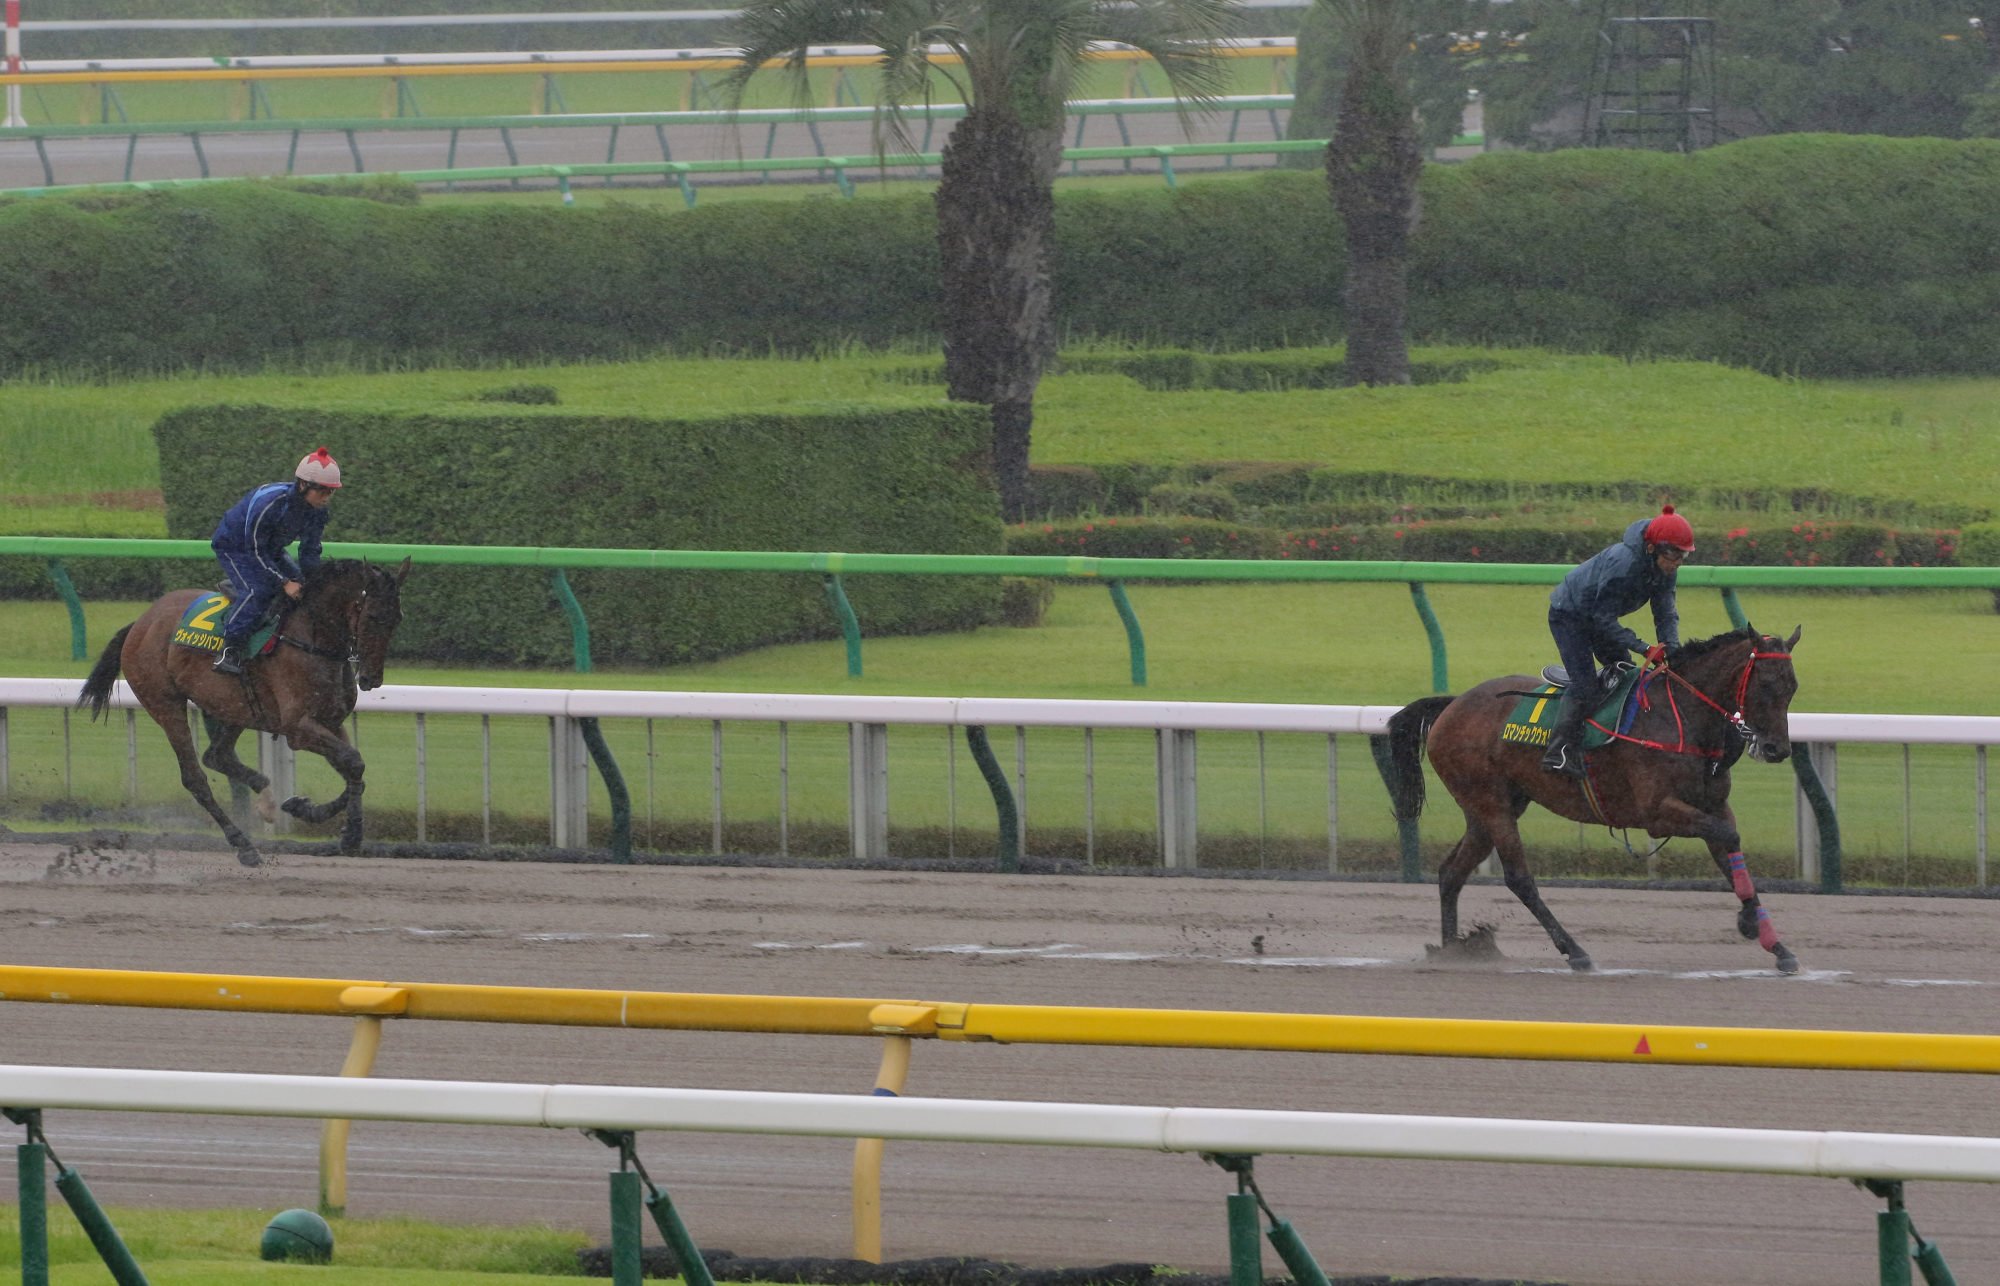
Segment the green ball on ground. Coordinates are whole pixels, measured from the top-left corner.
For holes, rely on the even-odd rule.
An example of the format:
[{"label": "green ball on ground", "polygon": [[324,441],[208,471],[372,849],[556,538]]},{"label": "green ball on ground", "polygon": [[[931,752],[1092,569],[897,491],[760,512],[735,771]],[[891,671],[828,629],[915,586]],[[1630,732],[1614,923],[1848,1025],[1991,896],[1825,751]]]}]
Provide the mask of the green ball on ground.
[{"label": "green ball on ground", "polygon": [[264,1228],[260,1243],[260,1253],[263,1260],[325,1264],[331,1261],[333,1250],[333,1234],[328,1222],[316,1213],[299,1207],[281,1212],[272,1218]]}]

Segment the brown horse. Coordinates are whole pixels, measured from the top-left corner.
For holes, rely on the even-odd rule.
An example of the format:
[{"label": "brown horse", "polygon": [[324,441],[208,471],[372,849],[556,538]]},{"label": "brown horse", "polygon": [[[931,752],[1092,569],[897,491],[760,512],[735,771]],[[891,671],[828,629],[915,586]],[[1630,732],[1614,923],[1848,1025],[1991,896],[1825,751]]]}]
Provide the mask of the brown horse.
[{"label": "brown horse", "polygon": [[[346,789],[334,799],[318,806],[298,795],[282,802],[284,812],[317,823],[346,810],[340,846],[344,854],[358,851],[362,836],[363,761],[341,728],[356,704],[357,690],[379,687],[390,642],[401,619],[400,588],[411,566],[407,558],[394,573],[360,560],[330,560],[306,576],[298,603],[280,622],[273,652],[248,664],[241,678],[214,672],[214,653],[174,643],[177,626],[189,605],[209,591],[181,590],[168,593],[110,640],[80,692],[78,707],[88,706],[94,719],[106,713],[114,682],[122,669],[137,700],[162,727],[180,764],[182,784],[219,825],[244,866],[260,865],[260,854],[212,794],[204,765],[257,793],[260,816],[275,819],[268,779],[236,758],[235,743],[246,728],[284,736],[294,748],[322,754],[341,776]],[[191,702],[221,726],[198,759],[186,707]]]},{"label": "brown horse", "polygon": [[1642,680],[1638,710],[1628,730],[1586,756],[1587,777],[1582,781],[1540,768],[1541,746],[1503,741],[1500,733],[1519,697],[1537,682],[1520,674],[1490,680],[1458,696],[1420,699],[1389,720],[1389,783],[1398,820],[1414,822],[1425,802],[1421,756],[1427,740],[1430,762],[1464,813],[1467,831],[1441,862],[1439,873],[1443,946],[1449,951],[1458,941],[1457,902],[1464,883],[1490,850],[1498,850],[1506,885],[1538,920],[1575,971],[1592,969],[1589,957],[1543,903],[1529,867],[1516,822],[1531,802],[1574,820],[1642,830],[1654,837],[1700,838],[1741,902],[1737,926],[1743,937],[1758,940],[1784,974],[1798,971],[1798,960],[1777,934],[1748,874],[1729,797],[1731,766],[1746,751],[1770,763],[1789,757],[1788,708],[1798,682],[1789,656],[1802,631],[1783,641],[1747,627],[1688,645],[1669,668],[1656,669]]}]

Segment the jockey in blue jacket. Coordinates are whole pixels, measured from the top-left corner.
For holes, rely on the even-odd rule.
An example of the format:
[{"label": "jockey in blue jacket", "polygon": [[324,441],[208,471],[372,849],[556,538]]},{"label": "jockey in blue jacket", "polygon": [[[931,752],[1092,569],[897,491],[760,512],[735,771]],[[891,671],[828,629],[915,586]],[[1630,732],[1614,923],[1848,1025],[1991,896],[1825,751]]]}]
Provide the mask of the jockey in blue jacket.
[{"label": "jockey in blue jacket", "polygon": [[[212,536],[211,545],[222,568],[233,601],[223,623],[224,648],[213,667],[218,673],[242,675],[248,641],[280,594],[296,600],[302,592],[302,580],[321,563],[322,536],[332,493],[341,486],[339,465],[323,446],[300,460],[293,480],[261,485],[244,496],[224,516]],[[285,552],[295,540],[299,548],[296,562]]]},{"label": "jockey in blue jacket", "polygon": [[[1630,524],[1620,541],[1573,569],[1550,595],[1549,625],[1569,678],[1541,767],[1581,779],[1585,773],[1580,743],[1584,722],[1606,692],[1596,675],[1599,661],[1610,667],[1625,662],[1629,653],[1642,652],[1650,663],[1671,659],[1680,649],[1676,600],[1677,571],[1683,559],[1695,549],[1691,524],[1667,504],[1659,515]],[[1657,642],[1650,648],[1618,619],[1650,603]]]}]

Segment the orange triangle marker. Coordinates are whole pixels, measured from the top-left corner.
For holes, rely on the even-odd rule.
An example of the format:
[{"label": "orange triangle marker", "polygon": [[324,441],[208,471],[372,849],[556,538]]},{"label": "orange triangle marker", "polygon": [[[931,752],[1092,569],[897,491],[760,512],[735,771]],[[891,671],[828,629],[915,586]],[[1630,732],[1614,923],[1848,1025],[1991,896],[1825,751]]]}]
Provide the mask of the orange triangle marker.
[{"label": "orange triangle marker", "polygon": [[1634,1049],[1634,1054],[1641,1054],[1650,1055],[1652,1052],[1647,1038],[1642,1035]]}]

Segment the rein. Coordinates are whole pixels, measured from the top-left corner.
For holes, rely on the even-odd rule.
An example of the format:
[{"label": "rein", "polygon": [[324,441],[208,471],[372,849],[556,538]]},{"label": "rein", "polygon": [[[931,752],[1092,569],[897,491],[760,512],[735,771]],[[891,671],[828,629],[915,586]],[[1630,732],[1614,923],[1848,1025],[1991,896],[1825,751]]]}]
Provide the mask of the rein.
[{"label": "rein", "polygon": [[[1742,709],[1754,668],[1759,661],[1790,658],[1790,652],[1760,651],[1754,645],[1736,679],[1733,697],[1734,711],[1726,708],[1684,676],[1664,666],[1653,672],[1665,675],[1668,681],[1666,692],[1668,707],[1674,717],[1677,741],[1673,744],[1634,736],[1597,725],[1613,739],[1628,742],[1661,752],[1697,756],[1720,761],[1728,755],[1727,749],[1711,749],[1690,743],[1672,684],[1677,682],[1705,704],[1723,716],[1727,725],[1748,741],[1755,741],[1758,734],[1745,723]],[[1647,711],[1651,708],[1650,673],[1640,687],[1640,708]]]},{"label": "rein", "polygon": [[[344,649],[338,647],[328,648],[293,637],[280,629],[276,637],[277,642],[296,648],[313,656],[345,663],[356,668],[357,672],[361,663],[359,632],[343,625],[340,631],[347,645]],[[356,608],[365,608],[369,592],[365,582],[355,601]],[[316,626],[319,621],[317,614],[307,607],[307,616]],[[300,607],[307,606],[302,601]]]}]

